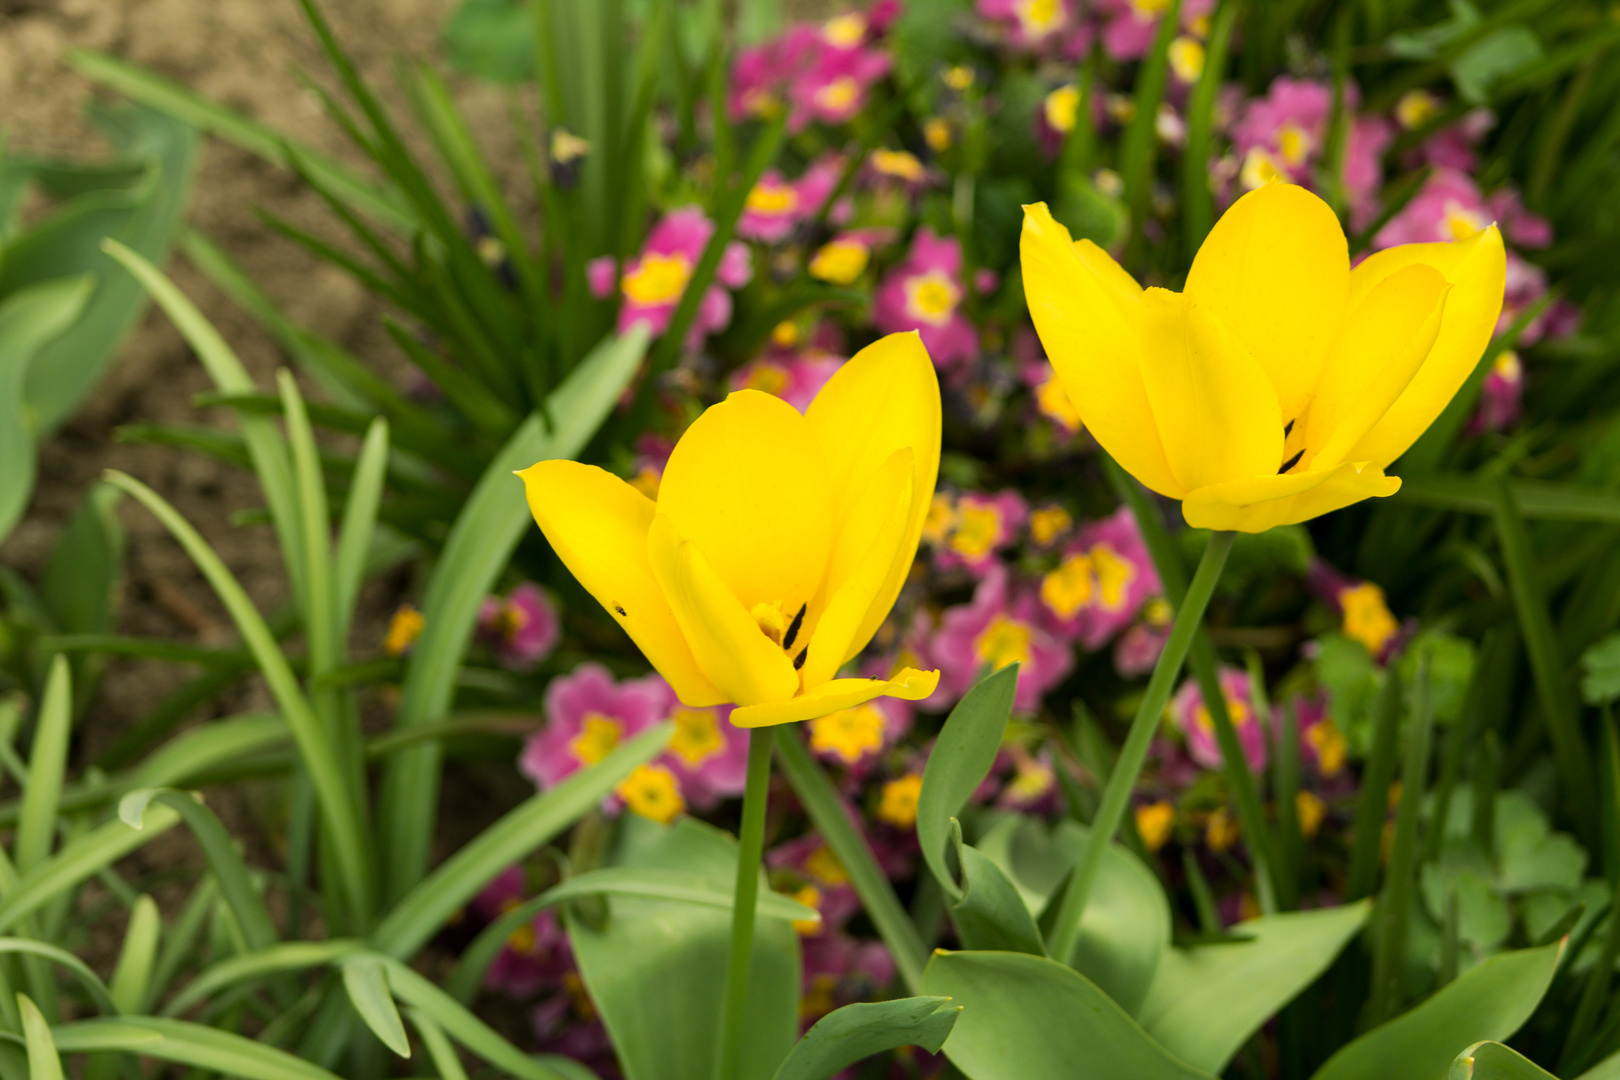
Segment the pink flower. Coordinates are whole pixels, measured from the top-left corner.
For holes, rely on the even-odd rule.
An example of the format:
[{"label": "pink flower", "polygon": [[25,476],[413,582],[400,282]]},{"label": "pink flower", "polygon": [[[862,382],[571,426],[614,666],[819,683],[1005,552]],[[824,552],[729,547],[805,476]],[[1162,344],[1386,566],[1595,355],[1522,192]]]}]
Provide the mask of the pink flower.
[{"label": "pink flower", "polygon": [[775,242],[785,239],[800,222],[808,220],[818,213],[837,185],[844,164],[837,157],[827,157],[811,166],[797,182],[787,182],[775,169],[767,170],[749,193],[737,229],[738,235],[746,239]]},{"label": "pink flower", "polygon": [[1300,757],[1320,780],[1330,781],[1342,776],[1348,777],[1345,771],[1348,751],[1347,741],[1333,721],[1324,698],[1319,694],[1295,700],[1293,708],[1299,733]]},{"label": "pink flower", "polygon": [[1150,672],[1157,662],[1169,635],[1173,614],[1167,601],[1161,597],[1154,597],[1142,608],[1142,619],[1125,630],[1116,641],[1113,657],[1116,670],[1123,678],[1133,678]]},{"label": "pink flower", "polygon": [[1495,220],[1499,222],[1507,239],[1521,248],[1545,248],[1553,242],[1552,224],[1542,216],[1532,213],[1524,207],[1516,190],[1504,186],[1486,200]]},{"label": "pink flower", "polygon": [[675,726],[668,749],[657,761],[672,771],[679,780],[679,790],[685,800],[700,808],[711,808],[722,798],[739,796],[745,788],[748,734],[729,722],[731,706],[696,708],[681,704],[671,690],[668,697],[670,711],[667,717]]},{"label": "pink flower", "polygon": [[[1119,61],[1138,59],[1146,55],[1151,49],[1162,13],[1169,5],[1162,0],[1099,0],[1095,8],[1103,21],[1102,42],[1105,50],[1112,59]],[[1181,11],[1181,22],[1184,27],[1193,28],[1213,10],[1214,0],[1184,0]]]},{"label": "pink flower", "polygon": [[[800,1006],[801,1023],[806,1028],[826,1014],[844,1005],[874,999],[894,982],[895,969],[891,956],[882,942],[855,938],[841,931],[829,931],[804,939],[802,943],[803,958],[802,995]],[[838,1080],[844,1080],[846,1073],[853,1075],[853,1069],[838,1074]]]},{"label": "pink flower", "polygon": [[1456,169],[1440,167],[1435,169],[1417,195],[1379,230],[1372,241],[1375,248],[1382,249],[1410,243],[1448,242],[1468,237],[1490,224],[1496,217],[1470,176]]},{"label": "pink flower", "polygon": [[1040,589],[1040,599],[1055,628],[1064,635],[1075,637],[1085,649],[1094,651],[1135,621],[1138,612],[1147,599],[1161,592],[1160,582],[1130,508],[1122,506],[1111,516],[1086,524],[1066,550],[1059,566],[1044,577]]},{"label": "pink flower", "polygon": [[1249,101],[1232,129],[1234,148],[1242,163],[1241,182],[1245,189],[1257,188],[1273,177],[1281,177],[1295,183],[1309,183],[1311,166],[1320,155],[1332,106],[1332,88],[1324,83],[1281,76],[1273,81],[1266,96]]},{"label": "pink flower", "polygon": [[821,36],[816,27],[806,24],[794,24],[777,38],[740,52],[733,68],[727,109],[734,122],[750,115],[766,117],[777,114],[783,106],[780,93],[789,81],[801,75],[816,60],[823,48]]},{"label": "pink flower", "polygon": [[506,598],[488,597],[482,604],[478,618],[478,633],[495,646],[499,662],[505,667],[519,672],[531,669],[553,651],[560,637],[560,623],[555,607],[542,589],[530,581],[518,585]]},{"label": "pink flower", "polygon": [[844,48],[826,42],[823,36],[823,47],[807,70],[793,78],[788,91],[793,108],[787,125],[790,131],[799,131],[813,121],[836,125],[846,123],[864,108],[871,85],[889,74],[892,64],[887,53],[860,45]]},{"label": "pink flower", "polygon": [[813,352],[797,355],[765,355],[734,371],[729,378],[730,390],[755,389],[780,397],[802,413],[827,381],[845,362],[846,358]]},{"label": "pink flower", "polygon": [[1046,52],[1059,49],[1065,52],[1071,47],[1070,39],[1077,34],[1089,36],[1089,29],[1077,22],[1073,0],[977,0],[976,8],[981,16],[995,24],[1000,36],[1015,50],[1027,52]]},{"label": "pink flower", "polygon": [[[668,212],[650,232],[639,256],[628,264],[617,280],[622,299],[616,327],[621,334],[637,323],[644,323],[655,336],[664,332],[715,227],[698,207],[684,207]],[[695,348],[705,335],[723,330],[731,319],[731,298],[727,290],[743,287],[752,277],[751,255],[745,243],[731,242],[723,253],[714,282],[705,293],[685,344]],[[586,270],[592,292],[602,297],[612,294],[613,262],[610,256],[591,261]]]},{"label": "pink flower", "polygon": [[[1178,728],[1186,737],[1191,757],[1206,770],[1220,768],[1223,760],[1216,738],[1213,720],[1195,680],[1187,679],[1170,703],[1170,711]],[[1251,770],[1258,773],[1265,768],[1267,757],[1266,736],[1254,713],[1248,674],[1240,669],[1222,666],[1218,675],[1228,713]]]},{"label": "pink flower", "polygon": [[544,700],[545,728],[529,739],[519,759],[519,768],[542,789],[549,789],[578,770],[601,760],[621,743],[666,717],[673,699],[667,684],[656,674],[617,682],[602,665],[586,663],[549,683]]},{"label": "pink flower", "polygon": [[959,309],[965,290],[961,279],[962,263],[960,244],[954,237],[939,237],[926,225],[917,230],[905,260],[887,273],[874,298],[874,322],[881,334],[917,330],[936,365],[945,371],[976,357],[979,351],[977,333]]},{"label": "pink flower", "polygon": [[936,554],[936,565],[943,570],[963,568],[975,574],[983,574],[994,564],[997,553],[1013,544],[1027,517],[1027,503],[1016,490],[1007,489],[993,495],[965,493],[956,500],[951,531]]},{"label": "pink flower", "polygon": [[1016,661],[1021,665],[1014,707],[1021,711],[1034,711],[1044,694],[1062,681],[1074,664],[1070,650],[1042,626],[1040,602],[1031,590],[1009,590],[1007,569],[994,563],[976,589],[972,602],[945,610],[929,651],[942,670],[941,686],[949,686],[951,695],[958,698],[975,684],[982,669],[998,670]]},{"label": "pink flower", "polygon": [[1475,434],[1500,431],[1517,422],[1522,412],[1523,370],[1518,354],[1512,350],[1503,350],[1496,358],[1481,387],[1481,395],[1477,410],[1469,422],[1469,431]]},{"label": "pink flower", "polygon": [[1382,156],[1395,135],[1393,126],[1381,118],[1362,116],[1355,119],[1346,141],[1342,178],[1351,211],[1352,228],[1363,229],[1376,217],[1378,192],[1382,182]]},{"label": "pink flower", "polygon": [[1495,123],[1495,116],[1489,109],[1479,108],[1469,112],[1461,120],[1434,133],[1418,148],[1412,163],[1419,165],[1426,164],[1439,168],[1471,173],[1478,167],[1478,159],[1474,148]]},{"label": "pink flower", "polygon": [[[571,949],[553,911],[546,908],[513,932],[486,972],[484,985],[520,997],[529,996],[544,988],[558,985],[573,966]],[[501,872],[473,901],[474,911],[487,922],[492,922],[531,897],[522,865],[514,865]]]}]

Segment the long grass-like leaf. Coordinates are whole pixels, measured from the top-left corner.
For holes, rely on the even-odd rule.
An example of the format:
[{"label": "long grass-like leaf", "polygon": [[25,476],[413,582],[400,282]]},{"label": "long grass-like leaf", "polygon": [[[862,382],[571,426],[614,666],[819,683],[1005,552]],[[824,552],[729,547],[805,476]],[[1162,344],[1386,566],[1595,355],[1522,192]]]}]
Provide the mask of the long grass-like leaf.
[{"label": "long grass-like leaf", "polygon": [[1390,787],[1395,775],[1402,701],[1399,677],[1393,673],[1386,673],[1383,687],[1376,706],[1372,744],[1367,760],[1356,810],[1348,873],[1347,900],[1356,901],[1372,894],[1375,884]]},{"label": "long grass-like leaf", "polygon": [[1180,22],[1181,0],[1170,0],[1160,17],[1152,48],[1144,60],[1136,77],[1133,112],[1122,140],[1120,173],[1130,214],[1133,237],[1140,237],[1149,206],[1157,142],[1157,115],[1165,90],[1169,68],[1168,54]]},{"label": "long grass-like leaf", "polygon": [[[1394,1017],[1401,1007],[1406,973],[1407,941],[1411,918],[1411,907],[1417,884],[1418,832],[1427,779],[1433,716],[1428,655],[1419,658],[1413,722],[1408,726],[1406,751],[1401,774],[1401,796],[1389,858],[1385,886],[1378,908],[1369,1014],[1375,1024]],[[1396,672],[1385,676],[1392,682],[1399,682]]]},{"label": "long grass-like leaf", "polygon": [[349,635],[356,601],[363,581],[387,471],[389,444],[389,428],[386,420],[378,416],[372,423],[362,444],[343,514],[332,573],[333,605],[336,639],[341,650]]},{"label": "long grass-like leaf", "polygon": [[234,986],[334,963],[363,950],[364,944],[360,941],[339,939],[320,942],[283,942],[258,951],[233,956],[214,964],[200,973],[164,1006],[163,1016],[178,1016]]},{"label": "long grass-like leaf", "polygon": [[12,937],[0,937],[0,954],[29,956],[41,959],[61,967],[74,976],[98,1009],[107,1014],[116,1014],[121,1008],[108,988],[90,967],[72,953],[51,944],[30,938]]},{"label": "long grass-like leaf", "polygon": [[18,999],[29,1064],[29,1080],[64,1080],[64,1073],[50,1027],[41,1011],[29,997],[19,994]]},{"label": "long grass-like leaf", "polygon": [[1242,0],[1224,0],[1213,20],[1203,68],[1187,107],[1187,138],[1182,160],[1184,252],[1188,265],[1214,224],[1214,202],[1210,170],[1215,108],[1219,89],[1223,80],[1233,32],[1242,8]]},{"label": "long grass-like leaf", "polygon": [[66,657],[59,655],[52,662],[40,708],[30,755],[28,779],[24,789],[15,842],[14,861],[18,874],[25,874],[48,858],[57,828],[57,812],[66,764],[72,711],[70,670]]},{"label": "long grass-like leaf", "polygon": [[141,894],[132,908],[110,989],[111,998],[119,1013],[137,1013],[144,1010],[149,994],[161,937],[162,921],[156,904],[150,895]]},{"label": "long grass-like leaf", "polygon": [[55,1027],[53,1033],[58,1050],[63,1053],[121,1052],[156,1058],[248,1080],[340,1080],[333,1073],[273,1047],[223,1030],[178,1020],[152,1017],[121,1017],[116,1019],[80,1021]]},{"label": "long grass-like leaf", "polygon": [[112,821],[68,842],[48,860],[20,879],[0,900],[0,933],[8,930],[67,891],[173,827],[181,818],[168,807],[157,807],[148,812],[142,830],[133,830],[120,821]]}]

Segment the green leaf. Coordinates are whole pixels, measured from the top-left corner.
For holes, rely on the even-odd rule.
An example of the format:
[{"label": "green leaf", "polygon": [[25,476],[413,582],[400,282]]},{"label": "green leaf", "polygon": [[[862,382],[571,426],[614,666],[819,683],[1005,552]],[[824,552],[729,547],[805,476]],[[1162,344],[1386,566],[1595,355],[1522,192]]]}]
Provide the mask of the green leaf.
[{"label": "green leaf", "polygon": [[962,892],[946,861],[946,848],[950,838],[950,820],[958,814],[994,764],[1012,708],[1020,668],[1016,662],[980,680],[958,703],[948,717],[927,760],[918,805],[916,830],[924,858],[939,884],[954,901]]},{"label": "green leaf", "polygon": [[926,993],[949,996],[963,1011],[943,1049],[953,1064],[973,1080],[1196,1080],[1210,1080],[1210,1075],[1181,1063],[1154,1040],[1113,1000],[1087,978],[1052,960],[1020,953],[982,952],[940,952],[931,959],[923,980]]},{"label": "green leaf", "polygon": [[[1133,1015],[1140,1009],[1171,938],[1171,915],[1164,891],[1153,871],[1116,841],[1106,851],[1082,920],[1078,946],[1072,959],[1073,966]],[[1077,863],[1089,839],[1091,830],[1068,819],[1057,822],[1049,833],[1040,819],[1014,814],[998,824],[980,840],[979,849],[1009,874],[1032,912],[1045,911]]]},{"label": "green leaf", "polygon": [[0,954],[41,958],[64,968],[74,976],[100,1011],[110,1014],[118,1012],[119,1008],[105,984],[82,960],[60,948],[31,938],[0,937]]},{"label": "green leaf", "polygon": [[142,894],[131,909],[130,918],[113,976],[110,993],[119,1013],[134,1013],[144,1011],[149,992],[162,928],[162,920],[156,904],[150,895]]},{"label": "green leaf", "polygon": [[180,786],[210,768],[290,740],[290,732],[284,720],[277,714],[256,713],[224,718],[189,730],[165,744],[142,761],[130,774],[131,788],[154,788]]},{"label": "green leaf", "polygon": [[409,959],[444,923],[501,871],[537,850],[595,807],[625,776],[663,751],[673,727],[665,722],[622,744],[596,764],[573,774],[558,785],[520,804],[441,864],[383,919],[372,936],[376,949],[398,959]]},{"label": "green leaf", "polygon": [[464,0],[447,21],[443,31],[443,43],[451,65],[459,71],[500,83],[518,83],[532,78],[536,71],[533,26],[534,16],[531,4],[525,0]]},{"label": "green leaf", "polygon": [[1604,1059],[1590,1069],[1580,1075],[1576,1080],[1620,1080],[1620,1051]]},{"label": "green leaf", "polygon": [[49,856],[57,827],[57,814],[67,757],[72,709],[69,665],[65,657],[58,655],[52,662],[41,702],[29,759],[29,770],[25,784],[14,849],[14,862],[18,873],[25,875]]},{"label": "green leaf", "polygon": [[1468,1048],[1454,1060],[1447,1075],[1447,1080],[1557,1080],[1553,1075],[1499,1042],[1482,1042]]},{"label": "green leaf", "polygon": [[20,290],[0,302],[0,459],[9,463],[0,473],[0,539],[9,534],[25,510],[34,485],[36,421],[26,402],[24,389],[29,370],[46,344],[62,335],[82,314],[91,294],[92,280],[86,276],[51,280]]},{"label": "green leaf", "polygon": [[[1535,480],[1511,480],[1508,484],[1520,513],[1527,519],[1620,523],[1620,495],[1563,482]],[[1430,473],[1403,479],[1403,485],[1395,500],[1440,509],[1453,510],[1482,515],[1493,515],[1496,511],[1496,492],[1488,481],[1454,473]]]},{"label": "green leaf", "polygon": [[470,1080],[451,1042],[431,1015],[419,1009],[412,1008],[407,1014],[416,1029],[441,1080]]},{"label": "green leaf", "polygon": [[17,1000],[23,1022],[23,1034],[27,1049],[30,1080],[63,1080],[65,1074],[47,1021],[33,1001],[25,994],[17,994]]},{"label": "green leaf", "polygon": [[1492,33],[1465,51],[1451,63],[1450,74],[1461,98],[1473,105],[1483,105],[1489,101],[1491,89],[1495,83],[1525,68],[1542,57],[1543,51],[1540,42],[1530,30],[1523,26],[1509,26]]},{"label": "green leaf", "polygon": [[1481,1040],[1501,1040],[1511,1037],[1536,1009],[1551,982],[1563,947],[1558,944],[1498,954],[1473,968],[1410,1011],[1374,1029],[1342,1048],[1314,1075],[1313,1080],[1431,1080],[1444,1074],[1457,1054],[1466,1047]]},{"label": "green leaf", "polygon": [[67,843],[52,857],[21,878],[14,890],[8,891],[0,903],[0,932],[11,929],[21,920],[82,882],[173,827],[181,819],[168,807],[157,807],[148,812],[141,830],[133,830],[120,821],[109,822]]},{"label": "green leaf", "polygon": [[343,963],[341,968],[344,987],[351,1002],[365,1023],[387,1047],[400,1057],[407,1058],[411,1056],[409,1041],[390,990],[382,958],[371,956],[360,956]]},{"label": "green leaf", "polygon": [[[626,897],[614,899],[606,926],[596,930],[577,919],[568,920],[569,936],[585,985],[612,1039],[627,1080],[711,1080],[729,950],[731,919],[720,910],[684,903]],[[757,922],[740,1077],[768,1078],[788,1054],[797,1033],[800,974],[798,941],[794,929],[780,920]],[[625,815],[613,864],[654,871],[677,870],[707,876],[718,889],[734,881],[737,844],[732,838],[689,817],[667,828],[633,815]]]},{"label": "green leaf", "polygon": [[910,997],[878,1003],[860,1003],[843,1006],[823,1017],[798,1041],[775,1075],[773,1080],[827,1080],[844,1069],[871,1056],[902,1046],[917,1046],[936,1054],[952,1029],[961,1010],[943,997]]},{"label": "green leaf", "polygon": [[340,1080],[334,1074],[276,1048],[221,1030],[179,1020],[148,1017],[122,1017],[115,1020],[89,1020],[60,1025],[52,1030],[58,1050],[64,1053],[124,1052],[157,1058],[249,1080]]},{"label": "green leaf", "polygon": [[997,864],[978,850],[962,843],[959,828],[953,830],[953,843],[962,877],[961,897],[950,909],[962,946],[967,949],[1022,952],[1045,957],[1046,949],[1033,915],[1020,893]]},{"label": "green leaf", "polygon": [[1323,972],[1368,919],[1370,904],[1363,902],[1336,908],[1268,916],[1240,923],[1230,929],[1234,937],[1249,939],[1198,948],[1166,950],[1137,1017],[1145,1029],[1180,1060],[1213,1073],[1221,1073],[1248,1038]]},{"label": "green leaf", "polygon": [[355,604],[364,578],[387,469],[389,442],[389,428],[386,420],[380,417],[374,420],[367,432],[358,457],[345,506],[333,567],[334,612],[337,642],[347,642],[351,630]]},{"label": "green leaf", "polygon": [[97,482],[90,489],[52,551],[40,584],[41,597],[57,630],[66,633],[108,633],[113,627],[115,600],[120,590],[124,567],[124,531],[115,509],[123,494],[109,484]]},{"label": "green leaf", "polygon": [[1620,633],[1613,633],[1588,648],[1581,656],[1582,679],[1581,688],[1584,700],[1591,705],[1600,705],[1620,700]]},{"label": "green leaf", "polygon": [[269,976],[326,965],[363,951],[365,945],[360,941],[339,939],[320,942],[284,942],[256,951],[231,956],[204,969],[163,1007],[164,1016],[177,1016],[228,988],[244,982],[264,979]]},{"label": "green leaf", "polygon": [[[650,870],[631,866],[611,866],[573,876],[549,890],[539,898],[553,904],[580,897],[601,895],[639,898],[697,905],[731,912],[734,902],[734,889],[722,888],[712,875],[675,868]],[[759,894],[756,910],[759,917],[791,921],[819,921],[819,912],[784,895],[765,888]]]}]

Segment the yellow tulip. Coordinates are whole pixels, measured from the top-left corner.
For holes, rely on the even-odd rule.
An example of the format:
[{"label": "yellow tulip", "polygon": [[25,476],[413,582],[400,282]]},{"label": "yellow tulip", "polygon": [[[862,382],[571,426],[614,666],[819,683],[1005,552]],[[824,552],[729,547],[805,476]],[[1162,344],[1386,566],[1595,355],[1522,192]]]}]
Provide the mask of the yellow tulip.
[{"label": "yellow tulip", "polygon": [[520,472],[534,519],[568,569],[618,622],[688,707],[736,703],[731,722],[749,728],[813,719],[886,695],[917,701],[933,693],[939,674],[906,668],[890,679],[836,678],[838,670],[863,649],[889,612],[909,571],[937,480],[941,433],[940,391],[933,365],[917,334],[893,334],[864,349],[835,373],[803,414],[779,398],[754,390],[740,390],[704,412],[681,437],[670,457],[654,502],[628,483],[596,467],[565,460],[544,461]]},{"label": "yellow tulip", "polygon": [[1407,245],[1377,252],[1352,269],[1337,217],[1321,199],[1297,186],[1274,182],[1245,195],[1223,214],[1196,255],[1183,293],[1142,287],[1094,243],[1073,240],[1042,203],[1026,207],[1021,253],[1026,298],[1039,336],[1078,413],[1102,447],[1148,488],[1182,501],[1184,518],[1195,527],[1255,532],[1312,518],[1369,497],[1393,495],[1401,481],[1383,472],[1430,425],[1474,369],[1491,336],[1503,301],[1505,254],[1495,225],[1457,242]]}]

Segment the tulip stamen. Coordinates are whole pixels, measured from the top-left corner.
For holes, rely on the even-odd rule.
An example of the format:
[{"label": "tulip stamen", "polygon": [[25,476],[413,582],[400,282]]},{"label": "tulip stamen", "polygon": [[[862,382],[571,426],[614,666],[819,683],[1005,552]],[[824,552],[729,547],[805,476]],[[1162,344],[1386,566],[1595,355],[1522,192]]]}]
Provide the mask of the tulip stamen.
[{"label": "tulip stamen", "polygon": [[1284,435],[1285,439],[1290,436],[1296,421],[1295,419],[1292,419],[1286,423],[1284,427]]},{"label": "tulip stamen", "polygon": [[1286,474],[1301,460],[1305,452],[1305,448],[1301,448],[1281,466],[1278,471],[1278,475]]},{"label": "tulip stamen", "polygon": [[802,669],[807,658],[808,646],[806,646],[794,657],[793,664],[794,671],[798,671]]},{"label": "tulip stamen", "polygon": [[807,611],[807,603],[802,605],[792,620],[786,631],[782,640],[782,648],[791,650],[801,628]]}]

